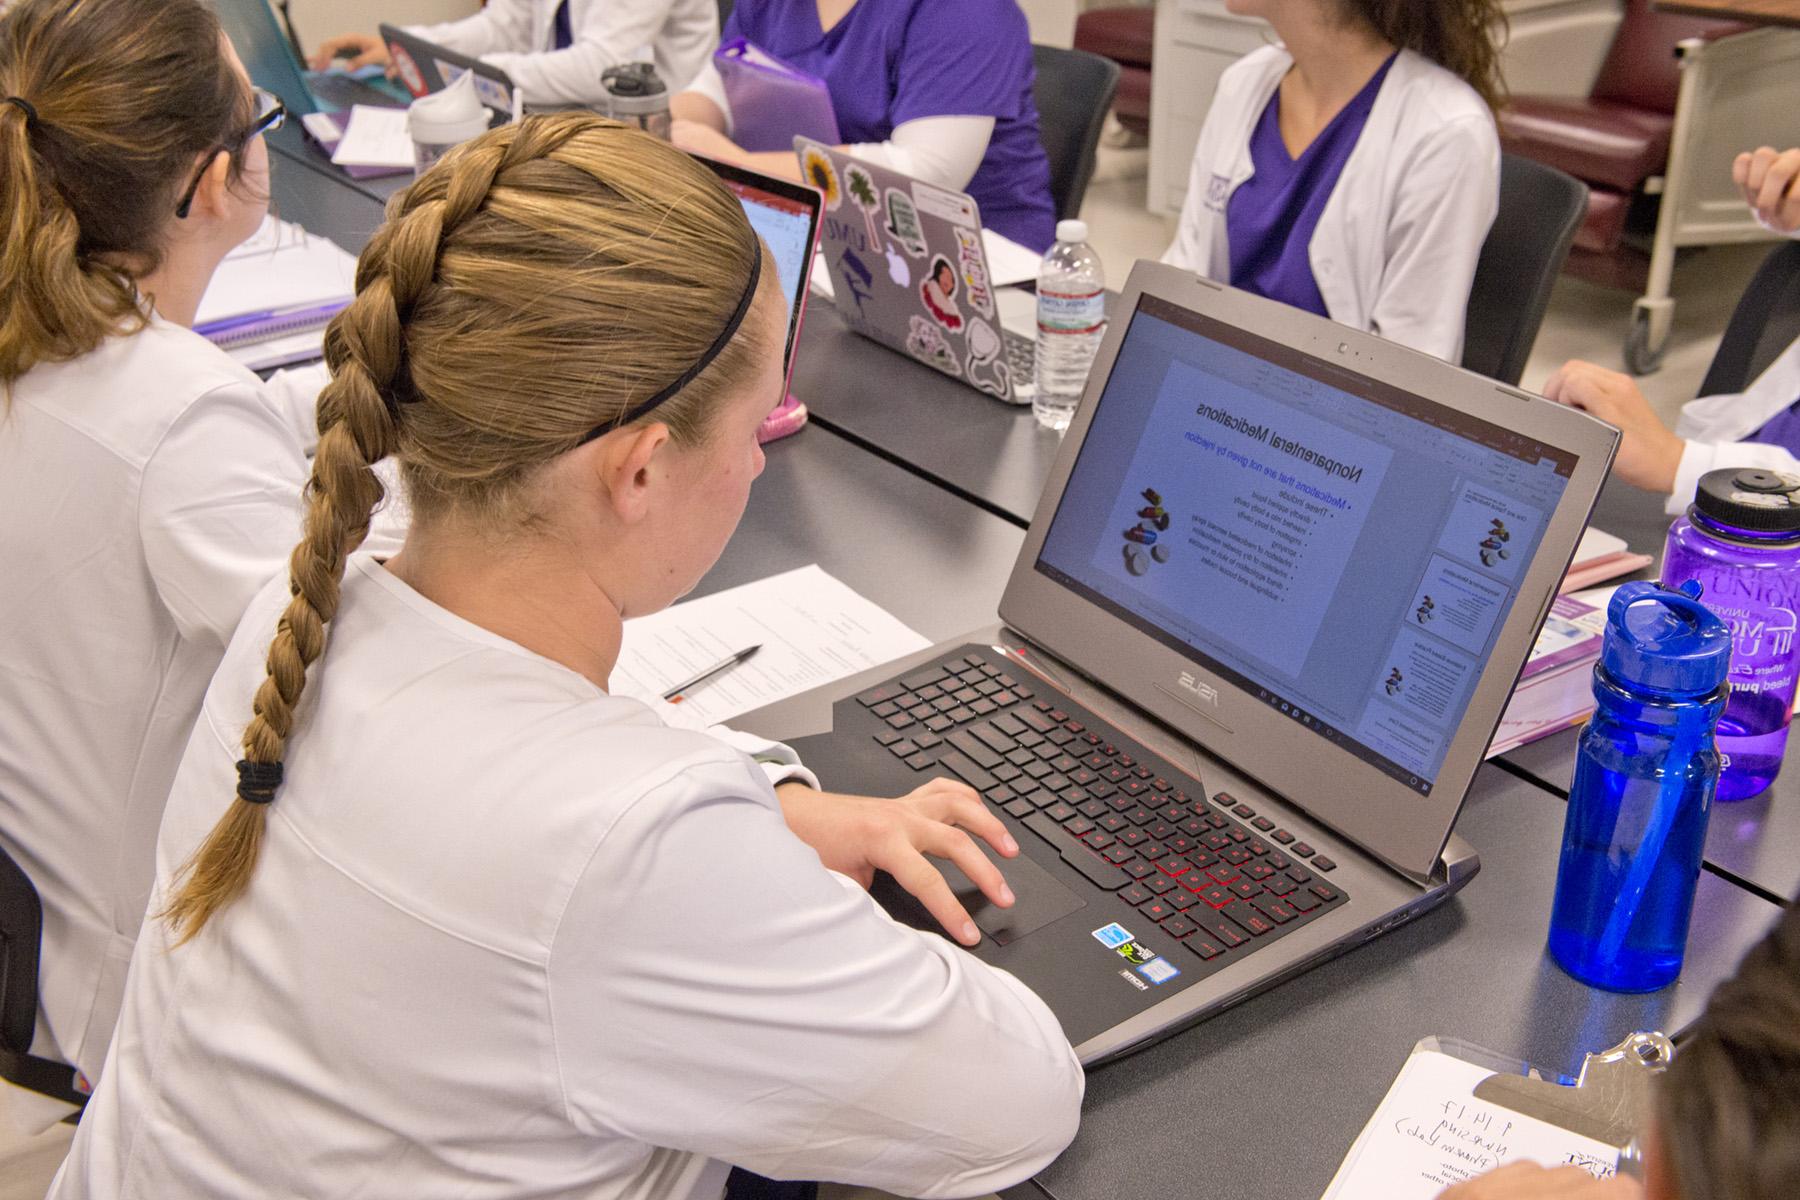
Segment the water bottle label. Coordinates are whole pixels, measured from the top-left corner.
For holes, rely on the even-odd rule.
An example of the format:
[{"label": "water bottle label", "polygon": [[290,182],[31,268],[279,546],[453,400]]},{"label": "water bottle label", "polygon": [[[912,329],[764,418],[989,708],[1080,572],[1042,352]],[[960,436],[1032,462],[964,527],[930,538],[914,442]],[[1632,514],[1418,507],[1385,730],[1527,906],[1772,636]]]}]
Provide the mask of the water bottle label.
[{"label": "water bottle label", "polygon": [[1746,599],[1709,597],[1706,602],[1730,627],[1733,641],[1730,680],[1734,693],[1793,695],[1795,683],[1794,640],[1797,622],[1795,612],[1785,606],[1760,604]]},{"label": "water bottle label", "polygon": [[1047,291],[1041,288],[1038,292],[1037,320],[1040,331],[1046,332],[1083,334],[1099,332],[1105,325],[1105,306],[1103,290],[1074,293]]}]

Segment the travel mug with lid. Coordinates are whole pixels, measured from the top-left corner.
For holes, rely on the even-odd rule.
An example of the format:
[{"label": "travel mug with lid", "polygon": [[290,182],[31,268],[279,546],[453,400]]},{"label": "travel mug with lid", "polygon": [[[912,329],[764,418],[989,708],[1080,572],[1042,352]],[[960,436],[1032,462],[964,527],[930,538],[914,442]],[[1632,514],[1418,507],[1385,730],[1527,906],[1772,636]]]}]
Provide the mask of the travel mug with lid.
[{"label": "travel mug with lid", "polygon": [[664,140],[670,139],[672,124],[669,92],[651,63],[638,62],[624,64],[607,69],[602,76],[602,85],[606,94],[604,114],[627,124],[635,125]]},{"label": "travel mug with lid", "polygon": [[1548,944],[1562,968],[1590,985],[1625,992],[1656,990],[1676,978],[1681,966],[1713,793],[1721,764],[1712,737],[1726,700],[1732,636],[1726,625],[1699,600],[1700,586],[1690,582],[1677,591],[1642,582],[1620,586],[1608,605],[1606,630],[1593,684],[1597,707],[1579,739],[1576,772],[1568,803]]}]

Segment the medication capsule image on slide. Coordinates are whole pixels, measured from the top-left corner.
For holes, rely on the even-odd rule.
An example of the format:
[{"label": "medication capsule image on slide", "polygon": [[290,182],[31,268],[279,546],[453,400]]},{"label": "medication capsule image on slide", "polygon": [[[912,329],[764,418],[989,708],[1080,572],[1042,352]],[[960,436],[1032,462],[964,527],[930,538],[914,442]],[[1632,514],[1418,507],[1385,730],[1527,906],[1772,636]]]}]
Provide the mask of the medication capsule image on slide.
[{"label": "medication capsule image on slide", "polygon": [[1158,492],[1152,488],[1146,488],[1140,493],[1147,502],[1153,506],[1162,506],[1162,498]]},{"label": "medication capsule image on slide", "polygon": [[1127,572],[1133,576],[1143,576],[1149,570],[1150,562],[1143,549],[1136,545],[1128,543],[1124,547],[1124,559]]},{"label": "medication capsule image on slide", "polygon": [[1158,563],[1166,563],[1171,555],[1167,544],[1159,544],[1152,548],[1151,553],[1152,558]]},{"label": "medication capsule image on slide", "polygon": [[1147,546],[1154,545],[1157,540],[1157,534],[1155,530],[1140,525],[1128,528],[1124,532],[1124,536],[1127,540]]}]

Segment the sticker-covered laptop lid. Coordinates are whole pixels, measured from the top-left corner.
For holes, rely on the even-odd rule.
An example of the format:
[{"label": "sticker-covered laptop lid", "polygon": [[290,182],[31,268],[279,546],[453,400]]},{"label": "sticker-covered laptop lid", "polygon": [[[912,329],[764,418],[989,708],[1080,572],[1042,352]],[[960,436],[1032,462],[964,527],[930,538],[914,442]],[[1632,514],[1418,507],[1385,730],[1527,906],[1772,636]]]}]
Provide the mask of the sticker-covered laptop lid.
[{"label": "sticker-covered laptop lid", "polygon": [[1011,402],[1021,381],[1012,379],[984,247],[978,206],[971,197],[851,156],[819,142],[797,137],[794,142],[804,179],[822,194],[826,211],[821,244],[832,278],[835,304],[850,328],[989,395]]}]

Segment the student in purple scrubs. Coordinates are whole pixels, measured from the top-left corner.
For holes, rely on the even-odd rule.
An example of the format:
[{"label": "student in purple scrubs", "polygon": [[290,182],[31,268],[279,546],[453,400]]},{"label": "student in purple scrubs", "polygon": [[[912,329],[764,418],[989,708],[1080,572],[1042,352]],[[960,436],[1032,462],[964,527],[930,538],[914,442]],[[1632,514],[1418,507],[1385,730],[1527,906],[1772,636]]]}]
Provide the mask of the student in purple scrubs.
[{"label": "student in purple scrubs", "polygon": [[1221,77],[1197,142],[1189,188],[1175,239],[1163,261],[1456,362],[1461,355],[1464,315],[1477,258],[1498,206],[1499,142],[1491,110],[1500,92],[1494,31],[1505,23],[1496,0],[1436,0],[1402,4],[1379,0],[1225,0],[1231,12],[1268,20],[1277,40],[1234,63]]},{"label": "student in purple scrubs", "polygon": [[[1039,138],[1032,53],[1025,17],[1013,0],[739,0],[724,25],[723,39],[743,38],[770,55],[823,80],[829,88],[842,140],[852,153],[940,186],[969,192],[978,203],[985,226],[1040,252],[1053,242],[1055,220],[1047,159]],[[795,155],[782,149],[749,154],[730,139],[733,113],[718,74],[709,64],[689,90],[673,97],[674,141],[684,149],[796,180],[800,178]]]}]

